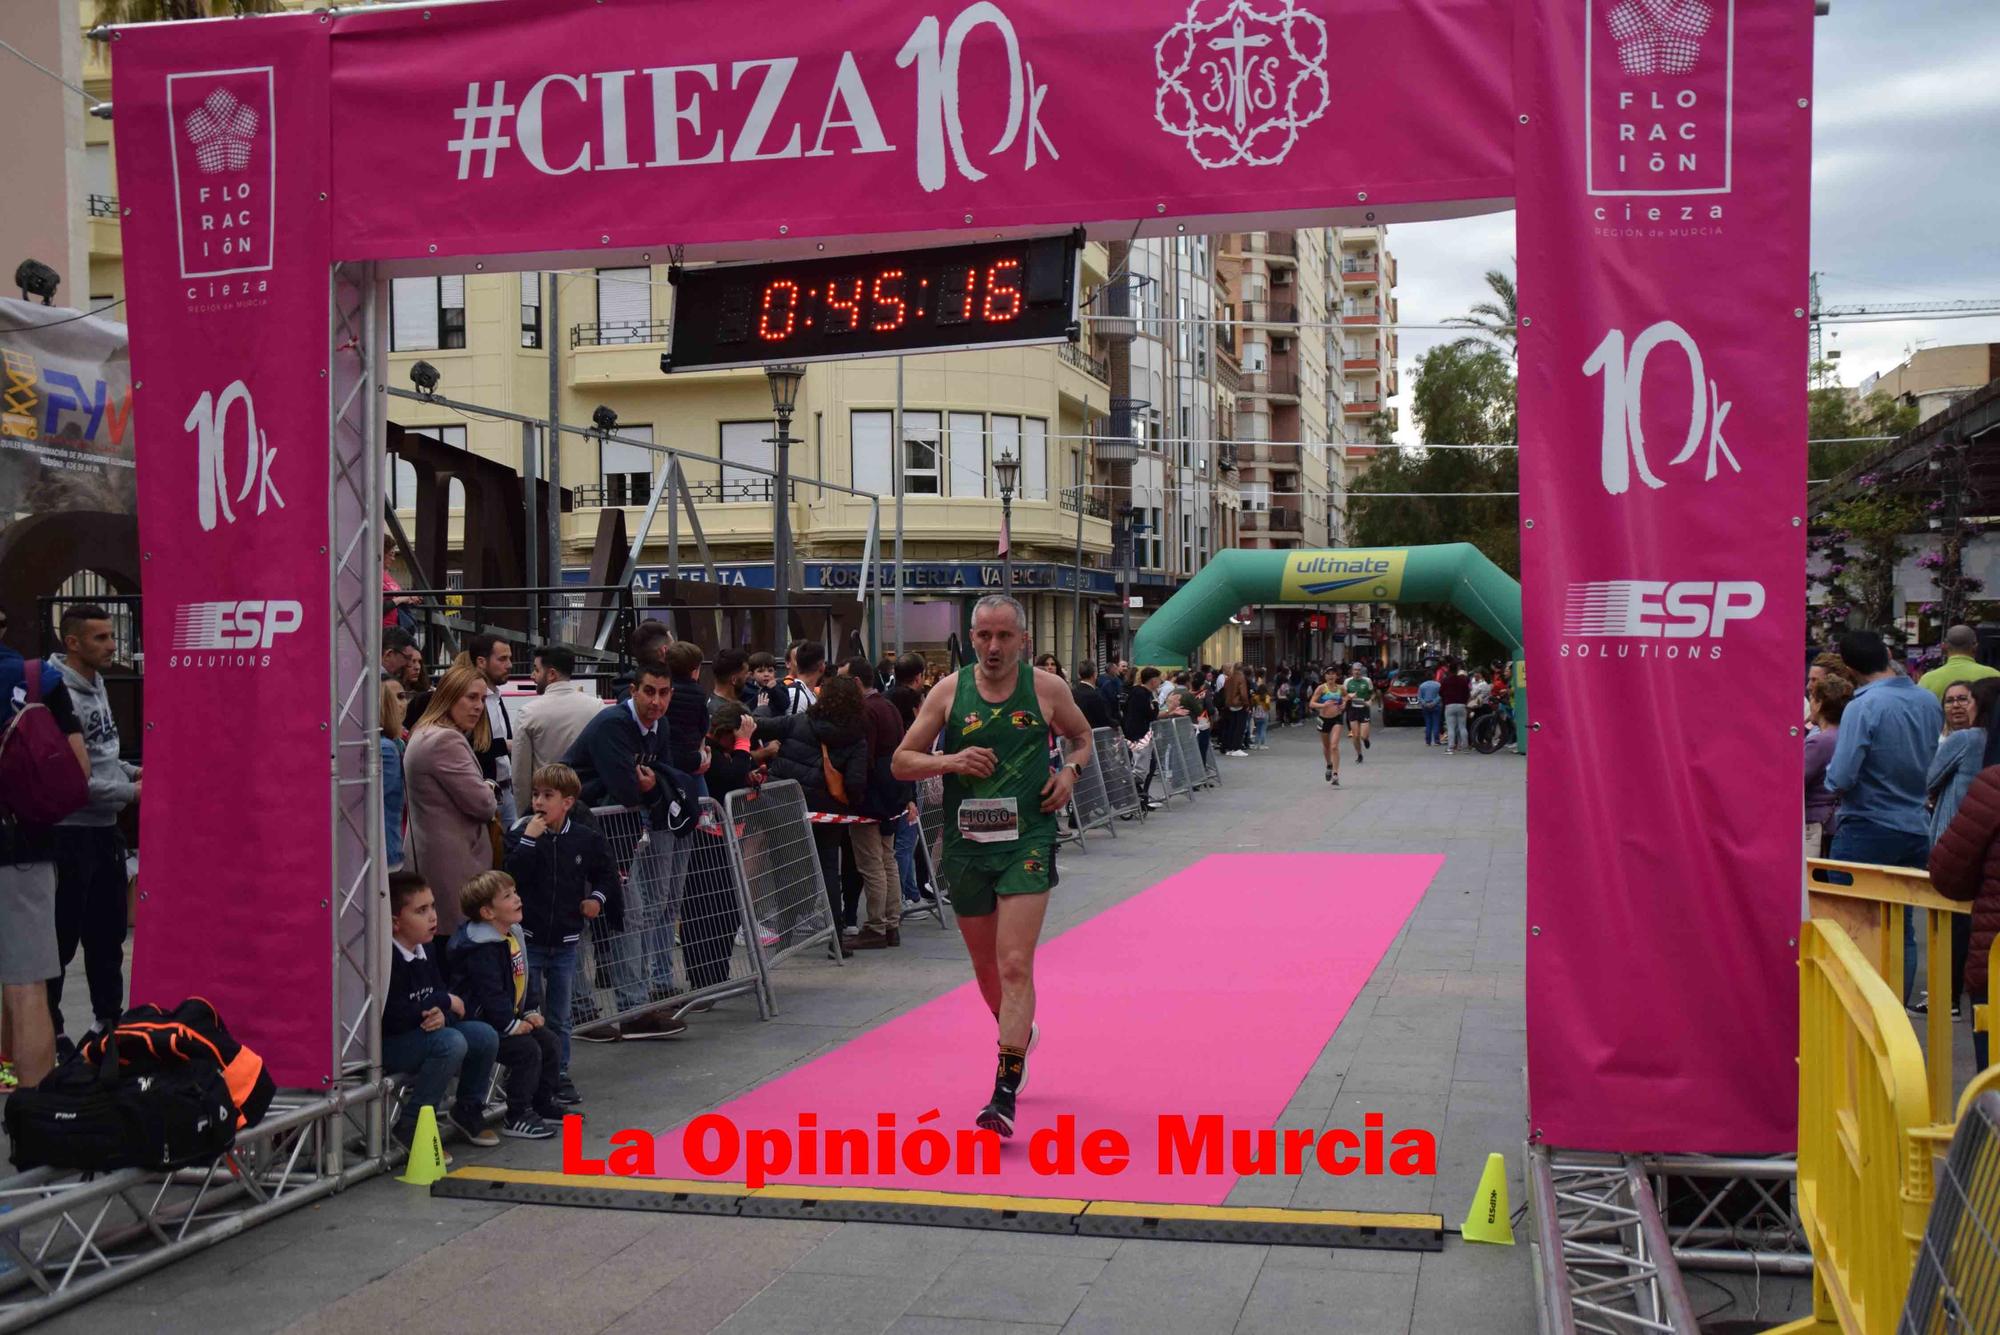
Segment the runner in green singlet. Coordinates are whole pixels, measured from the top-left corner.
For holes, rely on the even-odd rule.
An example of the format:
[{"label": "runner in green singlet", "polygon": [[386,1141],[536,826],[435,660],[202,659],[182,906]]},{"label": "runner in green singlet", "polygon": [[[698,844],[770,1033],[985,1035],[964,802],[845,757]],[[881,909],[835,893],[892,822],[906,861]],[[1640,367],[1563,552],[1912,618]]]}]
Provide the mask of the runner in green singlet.
[{"label": "runner in green singlet", "polygon": [[[1055,874],[1056,815],[1068,802],[1077,777],[1090,758],[1091,730],[1063,679],[1022,662],[1028,621],[1021,603],[1006,594],[982,597],[973,610],[971,638],[978,662],[942,679],[931,689],[893,759],[897,779],[945,778],[945,844],[938,871],[951,899],[983,997],[999,1023],[999,1063],[993,1098],[977,1117],[977,1125],[1011,1137],[1027,1055],[1036,1041],[1034,953]],[[1051,729],[1072,743],[1071,762],[1051,772],[1047,739]]]}]

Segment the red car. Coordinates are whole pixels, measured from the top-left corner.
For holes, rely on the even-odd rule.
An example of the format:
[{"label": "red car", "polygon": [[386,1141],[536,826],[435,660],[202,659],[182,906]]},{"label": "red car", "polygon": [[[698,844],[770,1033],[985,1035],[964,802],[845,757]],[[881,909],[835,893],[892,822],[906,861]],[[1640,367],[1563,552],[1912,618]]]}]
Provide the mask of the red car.
[{"label": "red car", "polygon": [[1418,686],[1427,675],[1417,670],[1400,669],[1390,675],[1379,691],[1382,701],[1384,726],[1406,725],[1419,726],[1423,723],[1422,711],[1417,699]]}]

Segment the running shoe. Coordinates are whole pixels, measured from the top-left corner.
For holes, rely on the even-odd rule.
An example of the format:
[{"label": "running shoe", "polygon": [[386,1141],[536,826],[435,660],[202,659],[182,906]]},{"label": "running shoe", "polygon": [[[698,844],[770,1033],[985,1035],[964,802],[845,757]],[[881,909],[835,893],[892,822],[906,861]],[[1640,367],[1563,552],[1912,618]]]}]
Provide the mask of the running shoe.
[{"label": "running shoe", "polygon": [[579,1107],[585,1102],[569,1075],[565,1072],[559,1079],[556,1095],[557,1101],[566,1107]]},{"label": "running shoe", "polygon": [[[1031,1032],[1025,1051],[1026,1055],[1032,1055],[1039,1043],[1039,1023],[1031,1021]],[[1015,1087],[1016,1097],[1025,1088],[1026,1078],[1026,1063],[1024,1059],[1021,1076]]]},{"label": "running shoe", "polygon": [[540,1117],[531,1112],[516,1118],[511,1118],[504,1123],[501,1134],[510,1138],[533,1140],[544,1140],[554,1138],[557,1133]]},{"label": "running shoe", "polygon": [[1338,788],[1340,784],[1337,774],[1330,779],[1331,786]]},{"label": "running shoe", "polygon": [[1332,782],[1334,778],[1334,772],[1332,766],[1328,764],[1325,768],[1324,776],[1327,781]]},{"label": "running shoe", "polygon": [[1009,1138],[1013,1135],[1016,1098],[1013,1093],[996,1087],[993,1098],[977,1116],[976,1124],[979,1128],[997,1132],[1003,1138]]},{"label": "running shoe", "polygon": [[1356,762],[1361,763],[1365,762],[1365,751],[1356,752]]},{"label": "running shoe", "polygon": [[11,1090],[18,1088],[19,1081],[11,1061],[0,1061],[0,1089]]}]

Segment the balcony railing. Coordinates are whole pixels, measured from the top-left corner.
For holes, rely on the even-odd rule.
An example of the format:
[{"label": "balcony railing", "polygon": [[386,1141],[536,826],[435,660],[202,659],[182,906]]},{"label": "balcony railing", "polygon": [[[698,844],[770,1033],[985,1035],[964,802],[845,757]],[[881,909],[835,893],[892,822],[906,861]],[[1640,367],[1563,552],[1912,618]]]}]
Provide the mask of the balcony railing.
[{"label": "balcony railing", "polygon": [[1096,459],[1107,463],[1130,462],[1136,458],[1138,427],[1144,420],[1150,406],[1149,401],[1114,397],[1111,401],[1109,417],[1104,419],[1094,442]]},{"label": "balcony railing", "polygon": [[1126,278],[1109,282],[1092,295],[1089,304],[1092,331],[1098,339],[1135,339],[1138,331],[1133,298],[1133,280]]},{"label": "balcony railing", "polygon": [[[686,482],[686,486],[695,504],[745,503],[749,502],[772,503],[776,479],[759,477]],[[635,477],[630,481],[614,478],[573,488],[575,508],[586,509],[647,506],[652,499],[649,481],[642,477]],[[791,499],[796,503],[800,484],[793,482],[790,488]]]},{"label": "balcony railing", "polygon": [[1248,323],[1259,324],[1292,325],[1297,323],[1297,309],[1294,305],[1254,299],[1244,301],[1242,308],[1242,319]]},{"label": "balcony railing", "polygon": [[1344,259],[1340,266],[1342,274],[1379,273],[1379,259],[1372,255],[1359,258]]},{"label": "balcony railing", "polygon": [[1284,396],[1297,397],[1299,393],[1299,378],[1296,371],[1280,368],[1251,373],[1246,371],[1239,393],[1245,395]]},{"label": "balcony railing", "polygon": [[670,335],[671,321],[664,319],[648,319],[585,323],[572,326],[572,346],[598,346],[666,343]]},{"label": "balcony railing", "polygon": [[87,217],[115,219],[121,216],[118,197],[92,193],[87,196]]},{"label": "balcony railing", "polygon": [[[1108,500],[1094,495],[1085,495],[1084,500],[1084,513],[1089,517],[1109,520],[1111,516],[1111,507]],[[1076,513],[1076,494],[1074,490],[1066,489],[1060,494],[1060,508],[1071,513]]]},{"label": "balcony railing", "polygon": [[1084,374],[1108,385],[1108,365],[1105,360],[1092,356],[1074,344],[1064,343],[1057,346],[1061,360]]}]

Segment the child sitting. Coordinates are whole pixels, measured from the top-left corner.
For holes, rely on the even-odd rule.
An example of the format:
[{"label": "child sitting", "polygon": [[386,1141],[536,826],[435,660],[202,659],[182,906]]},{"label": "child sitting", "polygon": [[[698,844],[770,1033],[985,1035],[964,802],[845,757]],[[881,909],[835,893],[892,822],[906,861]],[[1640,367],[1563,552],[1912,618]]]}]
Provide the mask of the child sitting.
[{"label": "child sitting", "polygon": [[573,816],[581,781],[570,766],[558,763],[539,766],[532,776],[532,815],[517,821],[507,833],[505,870],[514,878],[522,901],[529,991],[540,999],[558,1050],[557,1102],[567,1108],[581,1105],[582,1099],[569,1075],[572,996],[578,973],[579,944],[586,920],[595,919],[617,903],[620,892],[617,870],[607,840],[587,816]]},{"label": "child sitting", "polygon": [[445,1118],[471,1144],[488,1147],[498,1144],[498,1137],[483,1126],[484,1099],[498,1051],[499,1037],[489,1024],[467,1017],[463,1001],[448,991],[438,965],[430,952],[438,924],[433,892],[420,875],[399,872],[389,877],[393,944],[389,987],[382,1009],[384,1071],[412,1076],[410,1094],[391,1133],[401,1150],[408,1151],[422,1107],[437,1106],[455,1076],[458,1081],[458,1099]]},{"label": "child sitting", "polygon": [[498,1059],[507,1069],[505,1084],[507,1108],[501,1133],[509,1137],[536,1140],[552,1138],[556,1132],[545,1119],[561,1119],[563,1110],[555,1097],[561,1061],[556,1041],[528,994],[525,940],[521,932],[522,902],[513,878],[504,872],[490,871],[473,876],[461,889],[460,900],[465,921],[451,939],[448,954],[452,987],[464,1000],[468,1018],[490,1024],[499,1035]]}]

